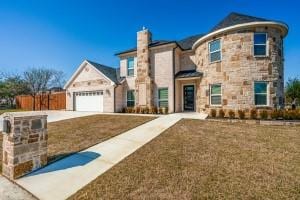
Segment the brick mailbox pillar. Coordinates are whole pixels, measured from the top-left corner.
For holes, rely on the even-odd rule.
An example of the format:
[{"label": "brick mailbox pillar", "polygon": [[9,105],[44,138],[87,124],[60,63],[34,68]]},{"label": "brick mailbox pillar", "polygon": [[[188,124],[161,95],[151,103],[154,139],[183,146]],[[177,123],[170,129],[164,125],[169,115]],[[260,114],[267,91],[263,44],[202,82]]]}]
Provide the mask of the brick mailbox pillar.
[{"label": "brick mailbox pillar", "polygon": [[47,164],[47,142],[48,138],[47,131],[47,115],[37,115],[33,113],[25,113],[9,113],[5,114],[3,124],[3,162],[2,171],[3,175],[11,179],[15,179],[24,175],[30,172]]}]

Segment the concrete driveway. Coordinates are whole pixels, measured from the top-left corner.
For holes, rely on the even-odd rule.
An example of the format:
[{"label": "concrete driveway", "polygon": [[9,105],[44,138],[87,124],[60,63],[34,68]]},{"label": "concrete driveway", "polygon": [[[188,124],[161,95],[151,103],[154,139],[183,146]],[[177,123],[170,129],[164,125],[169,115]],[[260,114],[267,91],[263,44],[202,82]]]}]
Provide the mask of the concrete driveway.
[{"label": "concrete driveway", "polygon": [[[27,113],[34,113],[39,114],[37,113],[46,114],[48,115],[48,122],[53,122],[68,119],[80,117],[92,115],[99,114],[103,114],[99,112],[87,112],[69,111],[32,111]],[[3,115],[4,114],[0,115],[0,131],[2,131],[3,127]],[[22,112],[25,113],[27,112]]]}]

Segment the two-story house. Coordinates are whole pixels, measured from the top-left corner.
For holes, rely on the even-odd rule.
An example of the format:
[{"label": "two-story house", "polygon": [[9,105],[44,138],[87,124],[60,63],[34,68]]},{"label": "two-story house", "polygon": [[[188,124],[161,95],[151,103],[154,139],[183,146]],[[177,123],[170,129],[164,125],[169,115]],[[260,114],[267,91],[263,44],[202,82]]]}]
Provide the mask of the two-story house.
[{"label": "two-story house", "polygon": [[283,105],[284,93],[283,39],[287,35],[288,27],[285,23],[236,13],[231,13],[206,34],[198,34],[178,41],[152,40],[152,34],[147,28],[137,32],[137,46],[128,50],[116,54],[120,59],[120,69],[109,67],[86,60],[82,63],[67,83],[65,87],[67,91],[67,110],[113,112],[120,112],[122,108],[138,106],[143,107],[168,107],[169,112],[200,111],[208,112],[212,108],[234,109],[232,110],[242,109],[276,107]]}]

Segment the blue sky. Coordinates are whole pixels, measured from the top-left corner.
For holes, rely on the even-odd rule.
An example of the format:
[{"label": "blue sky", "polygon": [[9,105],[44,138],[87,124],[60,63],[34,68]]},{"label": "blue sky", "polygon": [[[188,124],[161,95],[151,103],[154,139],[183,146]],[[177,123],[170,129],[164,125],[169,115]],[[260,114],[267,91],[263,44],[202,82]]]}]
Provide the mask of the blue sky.
[{"label": "blue sky", "polygon": [[156,0],[148,1],[144,0],[132,1],[99,1],[85,0],[61,1],[53,0],[33,1],[29,0],[19,1],[9,0],[5,1],[0,0],[0,71],[21,73],[29,67],[46,67],[65,71],[68,79],[84,59],[89,59],[104,64],[115,67],[119,65],[118,59],[114,54],[119,51],[136,46],[136,33],[144,26],[151,30],[154,39],[165,39],[169,40],[180,39],[190,35],[207,32],[224,17],[232,11],[270,19],[285,21],[290,27],[289,33],[285,40],[285,80],[289,77],[300,76],[300,14],[299,10],[300,4],[295,0],[259,0],[216,0],[212,1],[182,0]]}]

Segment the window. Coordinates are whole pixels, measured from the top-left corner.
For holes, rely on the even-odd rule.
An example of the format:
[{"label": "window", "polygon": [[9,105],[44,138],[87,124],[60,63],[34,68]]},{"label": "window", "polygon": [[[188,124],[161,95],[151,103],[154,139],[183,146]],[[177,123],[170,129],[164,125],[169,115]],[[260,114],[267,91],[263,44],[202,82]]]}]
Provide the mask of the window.
[{"label": "window", "polygon": [[268,105],[267,96],[268,96],[267,93],[267,89],[268,85],[267,82],[255,82],[254,84],[255,100],[255,105],[261,106],[265,106]]},{"label": "window", "polygon": [[168,88],[160,88],[158,91],[158,106],[161,107],[168,107]]},{"label": "window", "polygon": [[283,58],[284,57],[283,50],[283,38],[281,38],[280,43],[279,50],[278,51],[278,55],[282,57]]},{"label": "window", "polygon": [[213,105],[221,105],[222,103],[221,104],[222,97],[221,88],[221,84],[213,84],[215,85],[211,85],[210,90],[210,104]]},{"label": "window", "polygon": [[254,56],[266,56],[267,54],[267,34],[265,33],[254,33]]},{"label": "window", "polygon": [[127,107],[134,107],[135,105],[135,101],[134,90],[128,90],[127,93]]},{"label": "window", "polygon": [[127,59],[127,75],[129,76],[133,76],[134,74],[134,59],[135,58],[131,57]]},{"label": "window", "polygon": [[217,40],[211,41],[209,44],[209,50],[210,62],[214,62],[222,60],[221,59],[221,40],[219,39]]}]

